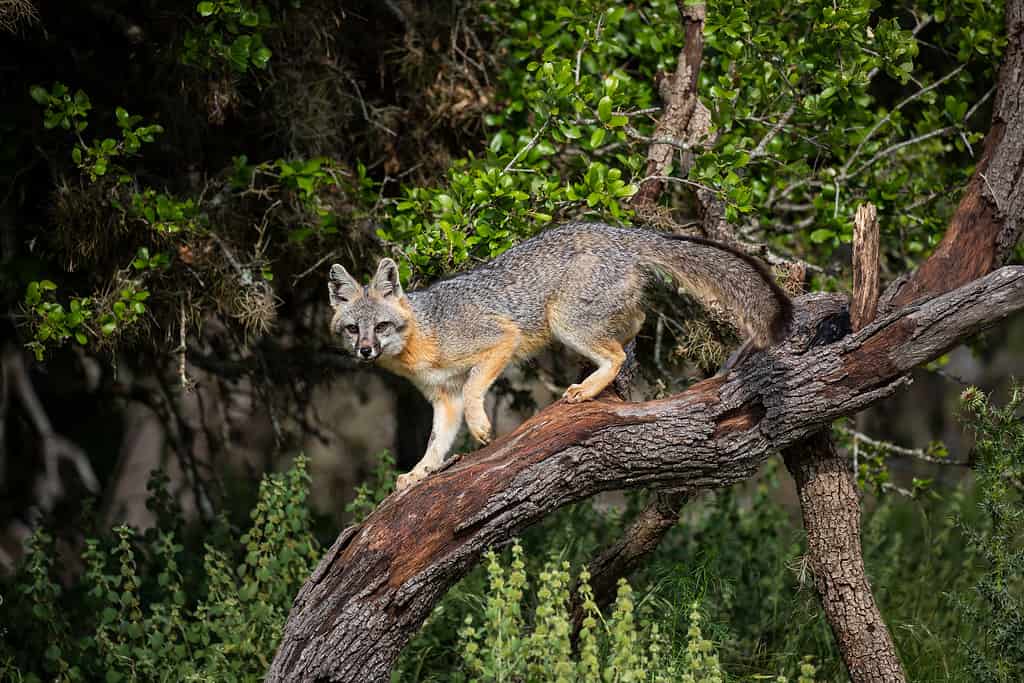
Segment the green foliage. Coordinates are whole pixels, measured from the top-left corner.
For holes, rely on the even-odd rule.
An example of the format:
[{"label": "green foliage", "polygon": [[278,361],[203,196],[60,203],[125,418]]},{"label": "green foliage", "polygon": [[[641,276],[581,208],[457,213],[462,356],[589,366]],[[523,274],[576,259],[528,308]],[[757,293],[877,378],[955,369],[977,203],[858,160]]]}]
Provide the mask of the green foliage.
[{"label": "green foliage", "polygon": [[359,523],[383,501],[394,489],[398,474],[396,469],[394,456],[388,451],[383,451],[376,456],[377,463],[373,472],[368,479],[357,486],[355,499],[345,505],[345,511],[352,515],[353,523]]},{"label": "green foliage", "polygon": [[980,629],[983,635],[980,643],[963,643],[969,652],[970,671],[976,681],[1007,683],[1024,679],[1024,537],[1024,417],[1021,410],[1024,405],[1024,386],[1016,384],[1011,388],[1009,401],[1002,407],[995,406],[989,397],[973,387],[964,391],[961,397],[965,420],[974,433],[978,495],[986,524],[980,527],[961,522],[971,550],[983,569],[969,594],[958,593],[957,605]]},{"label": "green foliage", "polygon": [[[262,2],[253,3],[242,0],[203,0],[196,5],[195,10],[200,18],[199,26],[188,32],[185,37],[180,58],[183,63],[197,66],[207,70],[228,67],[236,72],[245,73],[252,67],[265,70],[273,54],[265,44],[263,32],[274,26],[270,6]],[[292,6],[298,6],[299,2],[293,2]]]},{"label": "green foliage", "polygon": [[16,581],[16,600],[5,606],[10,619],[21,626],[0,644],[0,667],[4,680],[116,681],[259,681],[268,667],[295,592],[311,571],[320,551],[312,535],[306,499],[308,484],[305,458],[298,458],[290,472],[264,477],[248,531],[239,535],[222,519],[208,536],[201,566],[191,564],[180,536],[181,517],[165,487],[166,477],[153,479],[151,503],[162,525],[142,536],[126,526],[116,528],[112,539],[87,539],[82,557],[86,569],[79,586],[67,592],[54,580],[54,545],[49,535],[41,530],[34,535],[24,567]]},{"label": "green foliage", "polygon": [[[83,91],[79,90],[72,97],[66,85],[58,82],[48,91],[41,86],[33,86],[30,90],[31,97],[39,104],[44,106],[44,126],[49,129],[59,126],[74,133],[78,141],[71,149],[72,159],[77,167],[94,181],[107,174],[109,170],[117,168],[113,163],[113,158],[137,154],[143,142],[153,142],[156,135],[163,132],[163,127],[157,124],[138,125],[143,117],[130,115],[122,106],[115,109],[115,122],[120,131],[120,139],[111,138],[95,139],[89,145],[80,135],[88,127],[88,113],[92,107],[89,98]],[[128,177],[123,177],[121,182],[128,182]]]},{"label": "green foliage", "polygon": [[611,152],[627,139],[626,128],[637,107],[648,106],[654,93],[649,79],[639,79],[622,69],[626,60],[638,56],[623,51],[641,22],[638,13],[609,2],[577,2],[570,8],[556,2],[521,4],[515,1],[484,3],[483,10],[495,22],[511,22],[498,45],[515,59],[499,76],[510,104],[486,117],[490,140],[485,153],[456,161],[441,187],[403,187],[401,197],[388,208],[388,221],[378,234],[398,246],[409,264],[402,273],[440,274],[473,258],[491,258],[550,223],[556,215],[582,213],[617,220],[631,214],[625,202],[637,189],[632,180],[641,159]]},{"label": "green foliage", "polygon": [[647,628],[640,628],[636,618],[637,604],[629,584],[620,579],[614,608],[609,618],[605,620],[594,601],[586,569],[580,573],[577,591],[585,614],[579,634],[578,652],[574,653],[571,638],[572,634],[569,561],[549,561],[538,576],[532,629],[528,628],[523,604],[528,586],[522,546],[517,543],[512,548],[509,572],[502,566],[496,553],[490,551],[485,555],[489,584],[480,627],[472,615],[467,616],[459,635],[469,681],[514,681],[518,680],[570,682],[575,681],[697,681],[711,683],[723,680],[712,643],[704,639],[699,628],[700,615],[697,604],[693,606],[688,644],[685,655],[674,656],[656,620]]}]

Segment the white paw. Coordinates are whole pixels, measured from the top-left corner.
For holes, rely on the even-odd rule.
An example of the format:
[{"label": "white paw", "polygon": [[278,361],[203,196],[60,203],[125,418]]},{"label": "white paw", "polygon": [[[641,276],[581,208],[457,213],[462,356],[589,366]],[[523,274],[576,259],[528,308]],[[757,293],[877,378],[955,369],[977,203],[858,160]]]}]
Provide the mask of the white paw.
[{"label": "white paw", "polygon": [[491,424],[488,422],[478,423],[480,424],[472,423],[468,424],[468,429],[475,440],[481,445],[487,445],[491,440]]},{"label": "white paw", "polygon": [[581,384],[573,384],[567,388],[563,396],[564,400],[569,403],[577,403],[589,399],[585,392],[585,387]]},{"label": "white paw", "polygon": [[410,487],[425,477],[427,473],[419,473],[414,470],[408,473],[398,476],[396,480],[396,492],[400,492]]}]

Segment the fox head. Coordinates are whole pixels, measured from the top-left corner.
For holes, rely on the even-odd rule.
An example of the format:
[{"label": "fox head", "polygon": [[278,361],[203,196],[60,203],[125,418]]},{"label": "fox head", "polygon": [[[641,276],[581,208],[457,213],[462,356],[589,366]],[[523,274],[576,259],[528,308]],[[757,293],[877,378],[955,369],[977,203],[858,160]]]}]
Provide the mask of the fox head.
[{"label": "fox head", "polygon": [[380,262],[377,270],[369,285],[362,286],[339,264],[332,265],[329,276],[329,291],[330,303],[334,311],[331,323],[331,332],[339,336],[347,349],[355,354],[359,361],[372,362],[382,355],[386,356],[399,354],[405,346],[405,333],[411,318],[411,312],[399,280],[398,266],[391,258],[385,258]]}]

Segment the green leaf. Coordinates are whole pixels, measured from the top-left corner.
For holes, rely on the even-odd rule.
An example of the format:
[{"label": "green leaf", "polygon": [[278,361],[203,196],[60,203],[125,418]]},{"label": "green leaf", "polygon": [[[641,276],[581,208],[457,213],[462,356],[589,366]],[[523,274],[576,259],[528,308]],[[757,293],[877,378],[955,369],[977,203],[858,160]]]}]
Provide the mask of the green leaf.
[{"label": "green leaf", "polygon": [[253,53],[252,60],[255,65],[260,68],[264,68],[269,61],[272,55],[272,51],[269,48],[262,46]]},{"label": "green leaf", "polygon": [[605,95],[600,100],[598,104],[598,118],[603,122],[607,122],[611,119],[612,101],[609,96]]},{"label": "green leaf", "polygon": [[198,3],[197,8],[197,12],[201,15],[199,16],[207,17],[211,16],[215,10],[214,3],[207,1]]},{"label": "green leaf", "polygon": [[76,332],[74,336],[75,339],[80,345],[85,346],[88,340],[85,334],[81,332]]},{"label": "green leaf", "polygon": [[814,231],[810,234],[811,241],[815,243],[822,243],[834,237],[835,237],[835,232],[829,229],[822,228]]},{"label": "green leaf", "polygon": [[605,137],[606,131],[604,128],[596,128],[593,133],[590,140],[590,146],[594,148],[598,147],[603,141]]},{"label": "green leaf", "polygon": [[32,99],[41,105],[45,105],[49,100],[50,96],[47,90],[40,86],[36,85],[31,87],[29,93]]}]

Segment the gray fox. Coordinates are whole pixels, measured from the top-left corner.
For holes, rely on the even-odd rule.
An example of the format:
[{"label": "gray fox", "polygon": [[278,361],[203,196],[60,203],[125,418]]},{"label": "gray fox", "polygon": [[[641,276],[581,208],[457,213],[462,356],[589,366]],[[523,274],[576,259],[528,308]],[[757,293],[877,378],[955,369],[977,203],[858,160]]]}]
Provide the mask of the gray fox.
[{"label": "gray fox", "polygon": [[700,238],[670,235],[643,229],[576,222],[547,229],[480,266],[408,294],[403,291],[395,261],[383,258],[370,284],[362,287],[340,264],[330,266],[329,297],[333,312],[331,330],[360,361],[373,362],[412,381],[433,405],[433,426],[425,455],[410,472],[398,478],[399,491],[441,466],[465,418],[472,436],[482,444],[489,441],[491,425],[484,408],[485,393],[507,365],[526,358],[556,340],[598,365],[594,373],[565,390],[564,399],[572,403],[594,398],[613,381],[625,358],[624,347],[637,335],[644,319],[642,303],[645,286],[656,281],[659,270],[703,299],[714,299],[735,314],[747,340],[726,366],[735,365],[749,353],[778,342],[787,335],[792,315],[791,301],[759,260],[728,246]]}]

